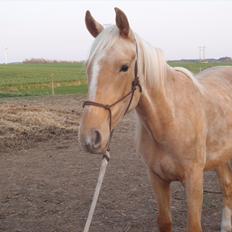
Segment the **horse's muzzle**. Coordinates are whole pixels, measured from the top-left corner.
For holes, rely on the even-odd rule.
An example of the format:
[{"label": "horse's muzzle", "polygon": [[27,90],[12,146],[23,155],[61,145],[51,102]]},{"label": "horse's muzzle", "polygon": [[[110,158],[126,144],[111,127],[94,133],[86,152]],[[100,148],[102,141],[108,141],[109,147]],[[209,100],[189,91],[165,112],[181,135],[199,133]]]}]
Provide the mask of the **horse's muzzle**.
[{"label": "horse's muzzle", "polygon": [[104,149],[102,149],[102,136],[100,131],[96,129],[91,129],[89,133],[87,135],[83,136],[81,136],[81,143],[83,148],[88,152],[96,154],[105,152],[104,151]]}]

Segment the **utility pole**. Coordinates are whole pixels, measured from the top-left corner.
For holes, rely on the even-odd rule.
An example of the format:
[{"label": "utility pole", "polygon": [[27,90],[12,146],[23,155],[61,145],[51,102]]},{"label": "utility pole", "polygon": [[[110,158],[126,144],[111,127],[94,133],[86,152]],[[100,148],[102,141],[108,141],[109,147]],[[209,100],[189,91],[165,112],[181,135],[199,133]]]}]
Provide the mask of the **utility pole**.
[{"label": "utility pole", "polygon": [[8,48],[5,48],[4,50],[4,54],[5,64],[8,64]]},{"label": "utility pole", "polygon": [[199,70],[201,73],[202,69],[201,64],[204,62],[206,57],[205,56],[205,48],[207,48],[203,45],[198,47],[199,57]]},{"label": "utility pole", "polygon": [[200,46],[198,47],[199,51],[199,61],[201,62],[205,60],[205,48],[207,47],[203,46]]},{"label": "utility pole", "polygon": [[205,46],[202,46],[202,58],[204,62],[205,60]]},{"label": "utility pole", "polygon": [[201,46],[199,46],[198,49],[199,61],[201,64]]}]

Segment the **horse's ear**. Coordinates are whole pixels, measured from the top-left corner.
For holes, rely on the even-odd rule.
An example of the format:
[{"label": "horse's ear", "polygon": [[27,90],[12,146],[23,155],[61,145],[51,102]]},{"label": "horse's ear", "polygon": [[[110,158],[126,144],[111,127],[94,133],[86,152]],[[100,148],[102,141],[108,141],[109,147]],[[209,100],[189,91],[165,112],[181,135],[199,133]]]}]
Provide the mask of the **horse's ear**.
[{"label": "horse's ear", "polygon": [[113,9],[115,9],[116,15],[116,24],[120,32],[120,35],[127,38],[129,36],[130,28],[129,23],[127,17],[123,11],[116,7]]},{"label": "horse's ear", "polygon": [[93,37],[97,37],[102,31],[104,29],[103,26],[94,19],[91,14],[90,11],[86,11],[85,20],[86,26],[88,30]]}]

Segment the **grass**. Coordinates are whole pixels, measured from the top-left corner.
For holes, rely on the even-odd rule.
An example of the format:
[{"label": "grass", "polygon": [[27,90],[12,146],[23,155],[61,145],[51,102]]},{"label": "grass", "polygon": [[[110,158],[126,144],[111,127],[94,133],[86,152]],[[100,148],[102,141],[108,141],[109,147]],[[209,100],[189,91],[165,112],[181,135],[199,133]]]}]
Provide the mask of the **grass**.
[{"label": "grass", "polygon": [[[31,96],[57,95],[72,94],[87,94],[87,84],[85,72],[85,65],[81,64],[18,64],[0,65],[0,98],[12,97]],[[184,67],[196,74],[200,71],[213,66],[224,65],[232,65],[228,63],[206,63],[188,62],[170,61],[168,65],[175,66],[179,66]]]},{"label": "grass", "polygon": [[67,81],[85,79],[85,68],[83,64],[15,64],[17,65],[11,64],[13,65],[0,65],[0,86],[8,86],[24,84],[47,83],[51,82],[51,79],[54,78],[54,81],[58,82],[61,81]]},{"label": "grass", "polygon": [[83,64],[15,64],[9,65],[0,65],[0,97],[10,97],[29,96],[52,95],[54,90],[54,94],[82,94],[87,92],[86,80],[85,73],[85,68]]}]

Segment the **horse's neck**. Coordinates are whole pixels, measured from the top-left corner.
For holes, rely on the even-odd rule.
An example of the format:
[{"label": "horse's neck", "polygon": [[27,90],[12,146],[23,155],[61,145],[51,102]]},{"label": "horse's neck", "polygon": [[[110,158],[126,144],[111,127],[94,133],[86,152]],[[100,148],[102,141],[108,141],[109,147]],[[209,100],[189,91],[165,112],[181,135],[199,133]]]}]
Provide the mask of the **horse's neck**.
[{"label": "horse's neck", "polygon": [[172,99],[171,85],[170,81],[171,81],[173,75],[173,71],[167,66],[167,71],[163,80],[163,82],[160,86],[160,88],[148,88],[144,89],[142,94],[138,105],[136,109],[140,119],[143,121],[143,125],[149,130],[156,141],[165,140],[164,136],[169,126],[170,127],[174,120],[174,109]]}]

